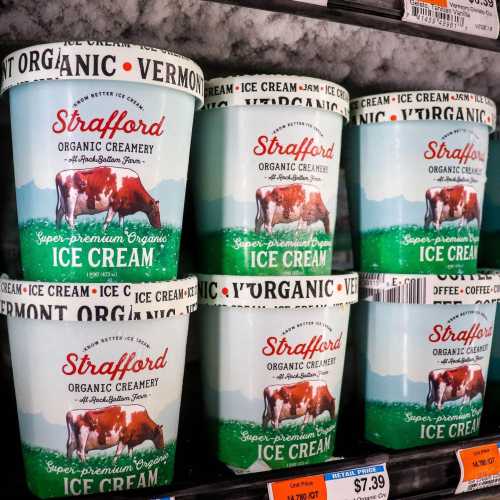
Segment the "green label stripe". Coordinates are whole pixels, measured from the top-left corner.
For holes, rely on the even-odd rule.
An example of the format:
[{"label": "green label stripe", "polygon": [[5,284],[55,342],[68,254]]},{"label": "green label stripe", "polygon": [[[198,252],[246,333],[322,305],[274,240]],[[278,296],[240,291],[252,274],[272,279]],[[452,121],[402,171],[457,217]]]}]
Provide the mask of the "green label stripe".
[{"label": "green label stripe", "polygon": [[128,221],[123,229],[117,224],[112,224],[105,232],[100,222],[77,222],[74,231],[65,225],[57,230],[54,223],[46,219],[35,219],[22,224],[20,228],[20,236],[22,265],[25,279],[32,280],[71,282],[104,282],[111,281],[134,282],[170,280],[176,278],[181,230],[172,226],[164,226],[160,229],[153,229],[149,223]]},{"label": "green label stripe", "polygon": [[249,468],[257,461],[263,462],[270,468],[275,469],[323,462],[332,456],[334,447],[336,428],[336,422],[329,419],[315,424],[308,424],[302,429],[301,418],[300,422],[291,424],[281,423],[278,430],[269,427],[265,429],[260,425],[254,422],[227,420],[211,421],[212,436],[219,460],[228,465],[243,469]]},{"label": "green label stripe", "polygon": [[475,227],[463,228],[459,231],[456,227],[452,228],[443,227],[439,232],[432,228],[427,230],[417,226],[395,226],[387,229],[371,230],[362,233],[355,245],[359,250],[358,258],[361,272],[370,272],[400,273],[417,274],[472,274],[477,272],[477,252],[479,240],[479,230]]},{"label": "green label stripe", "polygon": [[388,403],[377,401],[368,401],[365,406],[365,439],[385,447],[396,449],[402,449],[450,441],[478,435],[483,404],[481,399],[465,405],[447,404],[440,410],[434,409],[427,410],[425,406],[414,403]]},{"label": "green label stripe", "polygon": [[161,486],[170,483],[173,477],[175,450],[176,446],[175,442],[170,442],[161,450],[136,451],[129,457],[125,451],[115,462],[111,453],[103,456],[102,452],[89,451],[84,463],[78,458],[67,459],[65,455],[59,452],[42,448],[32,447],[23,442],[22,448],[28,486],[34,494],[42,498],[57,497],[82,494],[103,493],[111,491],[145,487]]},{"label": "green label stripe", "polygon": [[260,276],[281,275],[321,275],[330,274],[332,255],[332,235],[320,230],[315,232],[290,230],[276,230],[270,235],[264,232],[257,233],[240,229],[233,228],[207,234],[201,235],[197,258],[198,271],[208,274],[250,275]]}]

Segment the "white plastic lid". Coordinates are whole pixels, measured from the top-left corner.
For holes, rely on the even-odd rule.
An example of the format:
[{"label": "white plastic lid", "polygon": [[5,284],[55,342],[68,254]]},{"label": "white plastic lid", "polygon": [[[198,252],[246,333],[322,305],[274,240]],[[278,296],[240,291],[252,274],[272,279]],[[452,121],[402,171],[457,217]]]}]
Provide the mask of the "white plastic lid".
[{"label": "white plastic lid", "polygon": [[16,85],[46,80],[93,80],[133,82],[165,87],[188,93],[196,98],[198,109],[203,103],[204,76],[199,66],[190,59],[166,50],[123,43],[88,41],[69,41],[33,46],[18,50],[5,57],[2,63],[2,93]]},{"label": "white plastic lid", "polygon": [[500,302],[500,274],[496,272],[484,272],[479,274],[467,275],[432,275],[398,274],[360,273],[360,300],[375,302],[402,304],[471,304]]},{"label": "white plastic lid", "polygon": [[198,292],[200,305],[225,306],[248,308],[304,308],[327,307],[355,303],[358,299],[358,274],[353,272],[347,274],[327,276],[312,276],[296,277],[268,276],[264,277],[254,276],[198,275]]},{"label": "white plastic lid", "polygon": [[337,84],[327,81],[310,77],[279,75],[242,75],[211,79],[205,83],[205,104],[203,109],[211,109],[220,107],[241,106],[293,106],[320,109],[337,113],[349,121],[349,95],[346,89]]},{"label": "white plastic lid", "polygon": [[470,93],[440,90],[433,90],[427,91],[420,91],[396,92],[361,97],[351,100],[350,105],[351,120],[354,125],[359,125],[386,122],[415,121],[424,120],[445,120],[480,123],[489,127],[491,132],[495,129],[496,117],[496,105],[492,100],[486,97]]},{"label": "white plastic lid", "polygon": [[153,319],[164,319],[189,314],[197,309],[197,277],[190,277],[185,279],[162,282],[138,283],[63,283],[23,281],[0,279],[0,314],[22,319],[89,322],[134,321]]}]

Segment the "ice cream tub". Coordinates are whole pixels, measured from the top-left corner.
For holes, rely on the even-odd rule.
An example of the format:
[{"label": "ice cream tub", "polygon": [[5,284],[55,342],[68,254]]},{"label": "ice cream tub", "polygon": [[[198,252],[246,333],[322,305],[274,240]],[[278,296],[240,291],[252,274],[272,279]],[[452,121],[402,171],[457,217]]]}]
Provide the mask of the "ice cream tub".
[{"label": "ice cream tub", "polygon": [[376,274],[362,273],[360,279],[360,296],[364,299],[358,304],[357,311],[359,322],[355,334],[359,336],[362,347],[359,362],[364,366],[365,394],[365,439],[391,449],[400,449],[464,439],[478,434],[482,415],[497,302],[500,298],[500,276],[492,274],[458,275],[453,276]]},{"label": "ice cream tub", "polygon": [[199,243],[197,255],[198,272],[212,274],[246,275],[325,275],[330,273],[335,222],[342,124],[348,118],[348,92],[334,83],[307,77],[275,75],[249,75],[214,79],[207,82],[205,89],[205,105],[195,116],[191,162],[196,222]]},{"label": "ice cream tub", "polygon": [[323,462],[332,459],[339,407],[350,305],[357,300],[357,273],[336,276],[288,277],[199,276],[200,311],[198,320],[202,335],[202,380],[209,431],[217,458],[237,473],[255,472]]},{"label": "ice cream tub", "polygon": [[344,163],[348,179],[354,241],[354,251],[358,269],[365,272],[429,274],[470,274],[477,271],[477,259],[488,153],[488,135],[495,128],[496,105],[486,97],[461,92],[439,91],[416,91],[381,94],[351,100],[351,124],[344,137]]},{"label": "ice cream tub", "polygon": [[176,277],[192,125],[195,107],[203,103],[203,74],[195,62],[165,50],[127,44],[81,41],[32,46],[7,55],[2,64],[2,92],[9,91],[14,165],[23,275],[25,279],[64,282],[135,282],[168,280]]},{"label": "ice cream tub", "polygon": [[487,171],[487,180],[484,197],[484,207],[483,211],[484,215],[481,228],[481,238],[479,250],[479,261],[481,266],[500,269],[500,132],[497,130],[491,137],[489,145],[489,153]]},{"label": "ice cream tub", "polygon": [[42,498],[101,493],[164,485],[172,482],[189,316],[197,307],[197,283],[195,277],[182,280],[141,284],[73,284],[0,280],[0,310],[7,318],[20,433],[27,483],[33,493]]}]

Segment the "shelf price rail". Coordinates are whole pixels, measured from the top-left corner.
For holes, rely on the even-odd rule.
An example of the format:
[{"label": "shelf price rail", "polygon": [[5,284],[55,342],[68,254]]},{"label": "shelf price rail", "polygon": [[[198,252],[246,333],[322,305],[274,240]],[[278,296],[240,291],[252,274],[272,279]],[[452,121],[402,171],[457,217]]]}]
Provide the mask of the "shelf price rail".
[{"label": "shelf price rail", "polygon": [[460,45],[496,52],[500,52],[500,42],[497,40],[459,33],[438,28],[417,25],[402,21],[403,11],[399,3],[393,2],[388,4],[397,6],[385,7],[357,1],[329,0],[327,7],[312,4],[308,4],[295,0],[204,0],[271,11],[291,14],[369,28],[392,32]]},{"label": "shelf price rail", "polygon": [[[95,495],[87,498],[105,498],[116,500],[136,499],[149,500],[173,497],[186,500],[202,499],[245,500],[267,499],[267,487],[270,482],[286,480],[329,473],[377,464],[386,463],[390,482],[390,498],[419,500],[434,498],[453,498],[460,478],[460,469],[456,454],[457,450],[487,444],[500,442],[500,432],[448,444],[424,447],[400,452],[381,452],[372,450],[363,456],[309,466],[238,476],[228,476],[203,483],[187,482],[163,489],[134,491],[102,495]],[[500,486],[479,490],[473,493],[465,493],[454,498],[500,498]]]}]

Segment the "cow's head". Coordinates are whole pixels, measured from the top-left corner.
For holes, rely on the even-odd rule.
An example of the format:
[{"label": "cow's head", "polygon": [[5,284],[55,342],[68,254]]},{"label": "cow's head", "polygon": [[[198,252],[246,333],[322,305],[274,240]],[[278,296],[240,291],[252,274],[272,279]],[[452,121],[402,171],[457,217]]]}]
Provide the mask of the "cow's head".
[{"label": "cow's head", "polygon": [[165,445],[164,441],[163,432],[163,425],[156,425],[153,432],[153,436],[152,440],[157,450],[158,449],[163,449]]},{"label": "cow's head", "polygon": [[148,218],[150,223],[153,227],[157,229],[161,228],[160,210],[159,205],[159,200],[151,200],[150,204],[150,208],[148,214]]}]

